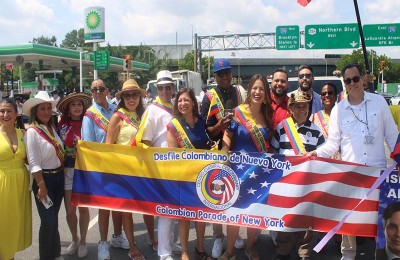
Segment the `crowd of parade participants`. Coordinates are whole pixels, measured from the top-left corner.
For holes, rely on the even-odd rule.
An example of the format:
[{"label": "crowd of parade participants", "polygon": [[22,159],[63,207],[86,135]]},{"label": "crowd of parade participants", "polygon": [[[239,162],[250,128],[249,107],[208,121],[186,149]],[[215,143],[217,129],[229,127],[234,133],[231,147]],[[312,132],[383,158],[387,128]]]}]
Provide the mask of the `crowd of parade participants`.
[{"label": "crowd of parade participants", "polygon": [[[288,94],[288,74],[283,68],[274,71],[270,85],[262,75],[255,75],[250,79],[247,89],[247,96],[242,96],[238,88],[232,85],[232,74],[230,62],[224,58],[215,60],[214,75],[217,87],[204,91],[203,100],[199,106],[193,89],[181,88],[172,100],[175,88],[171,73],[165,69],[157,73],[157,96],[154,100],[132,79],[127,80],[116,94],[118,106],[106,100],[110,90],[101,79],[93,80],[90,89],[91,95],[83,93],[72,93],[58,101],[48,95],[47,91],[39,91],[34,97],[27,100],[22,107],[24,115],[29,116],[29,125],[24,131],[15,127],[18,111],[17,103],[7,98],[0,101],[0,237],[0,259],[13,259],[16,252],[21,251],[30,246],[32,241],[31,191],[35,199],[36,206],[40,217],[39,242],[40,260],[62,259],[58,215],[63,199],[66,211],[66,219],[71,235],[71,241],[65,253],[83,258],[88,254],[86,239],[90,217],[88,208],[72,206],[71,199],[74,178],[75,146],[78,140],[111,144],[133,145],[144,144],[153,147],[197,149],[212,149],[293,155],[329,157],[371,166],[385,167],[386,163],[384,142],[392,152],[398,136],[398,130],[383,97],[366,92],[364,88],[363,72],[358,64],[351,64],[345,67],[342,72],[345,84],[346,97],[340,102],[337,86],[329,82],[324,85],[320,95],[313,90],[313,69],[306,65],[300,66],[298,72],[298,89]],[[239,234],[239,226],[213,224],[214,241],[212,251],[208,253],[204,245],[205,223],[196,221],[195,228],[197,237],[194,252],[197,259],[205,260],[215,258],[222,260],[235,259],[236,249],[244,248],[246,257],[253,260],[260,258],[255,246],[261,230],[247,227],[247,240],[245,244]],[[99,209],[98,216],[99,233],[98,260],[110,259],[110,246],[129,250],[127,258],[138,260],[145,259],[134,241],[134,226],[132,213]],[[313,239],[319,233],[310,230],[299,232],[270,232],[276,246],[275,255],[270,257],[277,260],[291,259],[294,254],[302,259],[310,259]],[[154,216],[143,215],[148,233],[148,244],[154,249],[161,260],[170,260],[177,247],[173,240],[174,219],[159,216],[155,233]],[[188,243],[190,220],[179,220],[180,259],[189,260]],[[357,243],[354,236],[343,236],[341,245],[342,259],[355,259]],[[110,214],[112,218],[114,233],[109,241],[108,230]],[[217,113],[210,113],[211,104],[217,104],[220,109]],[[54,115],[55,108],[61,114],[60,121],[56,123]],[[288,136],[295,136],[299,143],[293,144]],[[393,254],[400,256],[400,250]]]}]

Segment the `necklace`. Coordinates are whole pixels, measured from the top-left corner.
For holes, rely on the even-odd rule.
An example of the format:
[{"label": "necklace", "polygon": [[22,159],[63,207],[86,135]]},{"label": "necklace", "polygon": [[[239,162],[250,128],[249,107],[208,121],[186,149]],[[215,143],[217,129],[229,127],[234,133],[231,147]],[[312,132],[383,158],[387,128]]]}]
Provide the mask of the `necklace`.
[{"label": "necklace", "polygon": [[359,118],[358,118],[354,112],[353,108],[350,107],[351,110],[355,118],[360,122],[365,125],[366,125],[368,133],[369,134],[370,134],[369,131],[368,121],[367,112],[367,102],[365,102],[366,110],[365,114],[366,118],[366,122],[363,121]]}]

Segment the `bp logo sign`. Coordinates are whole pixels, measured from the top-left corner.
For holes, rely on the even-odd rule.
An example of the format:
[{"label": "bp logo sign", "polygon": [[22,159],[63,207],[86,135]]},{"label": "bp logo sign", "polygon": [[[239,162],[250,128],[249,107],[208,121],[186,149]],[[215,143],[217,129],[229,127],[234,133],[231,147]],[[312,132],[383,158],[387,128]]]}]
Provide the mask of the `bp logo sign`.
[{"label": "bp logo sign", "polygon": [[91,11],[87,14],[86,19],[86,24],[89,29],[93,30],[97,29],[100,25],[101,21],[101,18],[99,13],[95,11]]},{"label": "bp logo sign", "polygon": [[102,7],[90,7],[85,9],[84,14],[85,33],[84,37],[85,39],[85,43],[94,42],[103,42],[105,39],[105,9]]}]

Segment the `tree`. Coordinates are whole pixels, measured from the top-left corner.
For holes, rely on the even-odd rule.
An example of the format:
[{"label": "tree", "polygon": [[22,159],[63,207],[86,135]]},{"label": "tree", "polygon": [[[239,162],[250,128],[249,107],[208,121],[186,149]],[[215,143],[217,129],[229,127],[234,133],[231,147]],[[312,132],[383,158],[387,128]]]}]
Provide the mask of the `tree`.
[{"label": "tree", "polygon": [[[188,52],[185,56],[184,59],[180,60],[178,64],[180,70],[189,70],[194,71],[194,51],[190,51],[192,52]],[[208,78],[208,67],[209,61],[210,59],[210,70],[211,70],[210,74],[212,75],[214,60],[215,59],[212,55],[211,57],[205,56],[206,57],[202,57],[202,63],[207,69],[204,69],[201,76],[203,81],[206,81]]]},{"label": "tree", "polygon": [[62,41],[61,46],[61,47],[65,48],[76,49],[79,47],[88,47],[88,44],[85,44],[84,37],[84,30],[85,29],[81,28],[78,30],[73,30],[65,35],[65,39]]},{"label": "tree", "polygon": [[46,37],[42,35],[43,36],[37,37],[39,38],[34,38],[32,41],[32,43],[37,44],[49,45],[50,46],[58,47],[57,44],[57,40],[55,36],[50,37],[52,38]]},{"label": "tree", "polygon": [[[395,83],[396,82],[400,82],[400,65],[393,62],[390,58],[385,55],[383,55],[376,57],[376,55],[371,55],[371,52],[367,50],[368,56],[368,60],[371,65],[371,56],[374,60],[373,64],[373,68],[370,67],[372,74],[378,77],[378,70],[381,66],[381,61],[385,62],[384,74],[384,78],[388,83],[391,82]],[[337,69],[341,70],[348,64],[355,63],[359,64],[365,71],[366,68],[363,53],[361,49],[353,51],[351,55],[342,55],[342,58],[336,63]]]}]

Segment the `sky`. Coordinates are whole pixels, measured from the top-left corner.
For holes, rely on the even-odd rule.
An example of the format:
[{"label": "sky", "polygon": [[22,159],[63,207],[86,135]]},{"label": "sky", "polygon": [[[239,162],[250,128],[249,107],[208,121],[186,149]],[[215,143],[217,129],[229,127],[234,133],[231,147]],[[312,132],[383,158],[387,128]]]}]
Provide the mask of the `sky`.
[{"label": "sky", "polygon": [[[84,9],[93,6],[100,6],[105,8],[105,20],[106,42],[99,44],[123,45],[192,44],[192,34],[196,33],[201,36],[221,34],[262,33],[275,32],[276,26],[287,25],[300,25],[300,31],[304,31],[305,25],[321,24],[357,23],[353,0],[313,0],[306,8],[299,5],[296,0],[154,0],[52,0],[16,0],[10,1],[0,0],[1,5],[0,12],[0,46],[25,44],[42,35],[48,37],[56,36],[59,46],[67,33],[75,29],[84,28]],[[368,24],[400,23],[400,0],[358,0],[362,24]],[[294,51],[263,50],[259,51],[236,51],[236,58],[252,57],[297,58],[323,58],[325,53],[336,54],[351,53],[353,49],[344,49],[315,51],[302,49]],[[392,58],[400,58],[400,46],[398,47],[373,47],[378,55],[386,55]],[[210,54],[217,57],[232,55],[225,52],[216,52]]]}]

